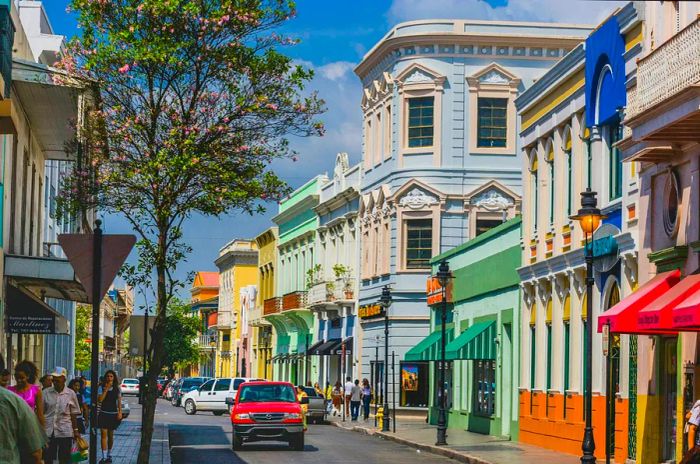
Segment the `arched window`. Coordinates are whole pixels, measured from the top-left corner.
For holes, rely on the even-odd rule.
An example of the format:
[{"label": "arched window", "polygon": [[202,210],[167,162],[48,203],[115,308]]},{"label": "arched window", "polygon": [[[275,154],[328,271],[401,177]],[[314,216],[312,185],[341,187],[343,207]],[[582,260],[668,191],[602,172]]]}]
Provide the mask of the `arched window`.
[{"label": "arched window", "polygon": [[532,229],[534,233],[537,230],[538,224],[539,189],[538,182],[538,167],[536,150],[532,150],[530,154],[530,178],[531,184],[530,186],[532,205],[531,209],[532,213]]},{"label": "arched window", "polygon": [[546,364],[546,414],[548,417],[549,411],[549,392],[552,387],[553,357],[553,345],[552,322],[553,304],[551,296],[546,304],[546,317],[545,321],[546,325],[546,347],[547,351],[546,353],[547,357]]},{"label": "arched window", "polygon": [[555,212],[555,190],[556,186],[555,179],[554,148],[554,144],[552,139],[550,138],[547,143],[546,159],[547,161],[549,172],[549,223],[551,226],[554,222]]},{"label": "arched window", "polygon": [[573,181],[573,162],[572,147],[571,128],[567,126],[563,133],[563,149],[565,165],[566,190],[565,194],[566,216],[568,217],[573,214],[573,201],[574,195],[573,188],[574,190]]},{"label": "arched window", "polygon": [[536,384],[535,380],[536,372],[536,304],[534,301],[530,308],[530,319],[529,323],[530,329],[530,416],[533,412],[533,403],[532,399]]}]

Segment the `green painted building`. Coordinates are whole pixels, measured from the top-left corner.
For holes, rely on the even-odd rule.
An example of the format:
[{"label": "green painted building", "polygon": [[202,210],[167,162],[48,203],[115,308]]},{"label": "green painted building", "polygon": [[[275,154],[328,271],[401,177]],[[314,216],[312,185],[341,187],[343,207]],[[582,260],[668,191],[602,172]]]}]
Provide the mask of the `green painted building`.
[{"label": "green painted building", "polygon": [[315,244],[318,225],[318,217],[313,209],[319,204],[320,186],[329,180],[325,175],[319,175],[310,180],[290,194],[288,198],[280,202],[278,213],[272,220],[278,228],[276,275],[276,303],[264,309],[264,316],[273,326],[273,379],[289,381],[295,384],[306,383],[318,377],[318,358],[308,353],[315,343],[315,318],[308,307],[307,298],[308,283],[307,276],[314,268],[317,262]]},{"label": "green painted building", "polygon": [[[446,384],[448,413],[448,427],[515,439],[518,435],[519,326],[520,322],[519,299],[519,277],[516,270],[521,264],[521,218],[517,217],[498,226],[455,248],[433,258],[431,263],[434,276],[442,260],[447,261],[453,274],[453,279],[447,306]],[[430,370],[429,419],[431,424],[437,424],[436,363],[440,356],[442,302],[438,301],[431,308],[431,333],[407,353],[402,364],[402,390],[406,388],[406,381],[412,371],[426,369]]]}]

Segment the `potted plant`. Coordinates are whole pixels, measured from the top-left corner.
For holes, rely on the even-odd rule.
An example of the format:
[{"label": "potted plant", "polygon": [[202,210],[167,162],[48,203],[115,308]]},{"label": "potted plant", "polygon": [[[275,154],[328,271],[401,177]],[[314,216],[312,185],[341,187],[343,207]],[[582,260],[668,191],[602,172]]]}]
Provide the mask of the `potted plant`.
[{"label": "potted plant", "polygon": [[351,273],[351,268],[342,264],[335,264],[333,270],[337,280],[342,280],[343,284],[343,288],[345,295],[345,299],[352,299],[354,295],[352,288]]},{"label": "potted plant", "polygon": [[321,274],[322,268],[321,264],[317,264],[306,271],[306,283],[307,289],[309,289],[320,282],[320,278],[319,278]]}]

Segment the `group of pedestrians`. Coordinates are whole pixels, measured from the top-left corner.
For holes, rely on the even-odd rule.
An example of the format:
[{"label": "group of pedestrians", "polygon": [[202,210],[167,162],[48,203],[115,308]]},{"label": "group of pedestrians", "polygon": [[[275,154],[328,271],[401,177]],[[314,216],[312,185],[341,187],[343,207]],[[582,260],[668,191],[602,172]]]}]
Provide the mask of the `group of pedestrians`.
[{"label": "group of pedestrians", "polygon": [[[12,376],[0,357],[0,462],[9,464],[40,463],[51,464],[55,462],[66,464],[71,462],[74,445],[85,442],[81,435],[86,433],[89,413],[86,397],[87,382],[85,378],[72,379],[67,385],[67,369],[57,366],[52,372],[37,379],[38,368],[31,361],[21,361],[14,368],[14,385],[10,385]],[[102,433],[102,464],[112,463],[111,453],[114,431],[121,420],[121,398],[116,373],[108,370],[101,380],[98,392],[98,425]]]},{"label": "group of pedestrians", "polygon": [[351,421],[355,421],[359,420],[360,410],[362,406],[363,420],[369,420],[370,410],[370,404],[373,398],[373,391],[367,378],[363,379],[361,386],[358,378],[353,381],[351,377],[346,377],[346,381],[344,385],[338,380],[332,388],[329,382],[324,395],[329,402],[329,408],[328,412],[334,416],[343,414],[343,410],[350,413]]}]

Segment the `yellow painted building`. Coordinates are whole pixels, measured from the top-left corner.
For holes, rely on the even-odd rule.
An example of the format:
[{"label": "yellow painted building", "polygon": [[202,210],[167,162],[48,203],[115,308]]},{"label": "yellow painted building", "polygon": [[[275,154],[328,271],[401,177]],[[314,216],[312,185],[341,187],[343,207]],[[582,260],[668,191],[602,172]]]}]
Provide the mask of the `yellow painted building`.
[{"label": "yellow painted building", "polygon": [[190,308],[193,316],[200,320],[200,331],[198,343],[201,356],[199,365],[181,373],[186,376],[213,376],[215,361],[217,354],[217,330],[218,308],[219,276],[218,272],[209,272],[201,271],[196,273],[190,290],[191,296]]},{"label": "yellow painted building", "polygon": [[251,372],[253,376],[272,380],[272,326],[263,316],[267,302],[267,307],[274,303],[275,293],[275,266],[277,258],[277,245],[278,231],[277,227],[271,227],[254,239],[259,249],[258,260],[258,290],[255,309],[251,317],[252,333],[252,360],[254,364]]},{"label": "yellow painted building", "polygon": [[218,335],[215,365],[215,377],[249,376],[250,370],[250,358],[248,354],[250,329],[248,315],[242,311],[242,292],[250,291],[252,287],[256,287],[258,274],[258,253],[255,241],[244,239],[234,239],[220,249],[218,258],[214,261],[219,270],[219,295],[217,329]]}]

